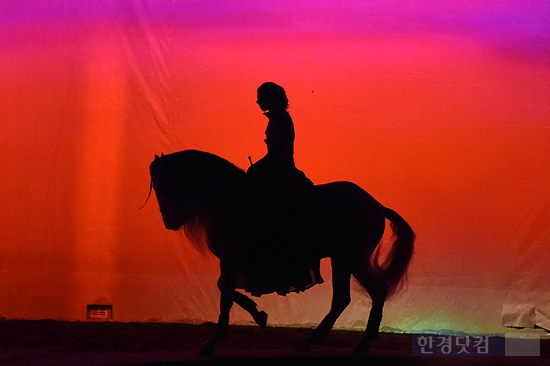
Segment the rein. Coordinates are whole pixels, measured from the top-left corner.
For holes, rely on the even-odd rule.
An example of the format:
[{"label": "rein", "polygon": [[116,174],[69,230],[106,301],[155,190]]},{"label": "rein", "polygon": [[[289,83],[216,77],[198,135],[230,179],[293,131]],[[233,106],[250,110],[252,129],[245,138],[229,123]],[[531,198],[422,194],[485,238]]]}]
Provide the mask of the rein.
[{"label": "rein", "polygon": [[153,185],[153,179],[154,173],[157,171],[154,168],[158,163],[164,156],[164,152],[163,154],[162,152],[160,157],[156,154],[155,153],[155,158],[153,162],[151,163],[150,168],[150,176],[151,176],[149,188],[149,192],[147,198],[145,202],[138,210],[141,210],[147,203],[152,193]]}]

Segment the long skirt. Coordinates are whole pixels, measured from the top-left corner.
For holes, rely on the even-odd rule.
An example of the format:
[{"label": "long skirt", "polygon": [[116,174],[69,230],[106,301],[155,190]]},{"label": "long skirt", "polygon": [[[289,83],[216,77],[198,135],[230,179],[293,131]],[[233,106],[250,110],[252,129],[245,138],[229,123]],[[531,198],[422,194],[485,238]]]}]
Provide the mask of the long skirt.
[{"label": "long skirt", "polygon": [[320,254],[313,241],[313,184],[302,171],[298,170],[294,165],[276,165],[265,158],[250,167],[247,172],[248,204],[251,234],[244,266],[244,289],[255,296],[275,292],[281,295],[285,295],[290,292],[301,292],[323,281],[319,271],[320,261]]}]

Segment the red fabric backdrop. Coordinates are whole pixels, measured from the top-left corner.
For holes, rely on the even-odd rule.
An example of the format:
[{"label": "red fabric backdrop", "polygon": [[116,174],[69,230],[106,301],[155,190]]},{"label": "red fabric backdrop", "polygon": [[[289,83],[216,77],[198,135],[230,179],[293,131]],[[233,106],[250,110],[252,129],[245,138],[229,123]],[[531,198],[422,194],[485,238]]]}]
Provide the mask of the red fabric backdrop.
[{"label": "red fabric backdrop", "polygon": [[[550,290],[547,274],[550,249],[550,6],[546,2],[496,1],[435,2],[377,1],[365,5],[335,1],[238,2],[206,1],[107,1],[95,6],[82,0],[5,1],[0,7],[0,70],[1,166],[0,225],[0,317],[85,320],[86,304],[112,304],[115,321],[216,321],[218,304],[216,259],[196,253],[181,234],[165,231],[154,199],[139,211],[148,193],[148,164],[156,153],[195,148],[218,154],[246,169],[249,154],[257,161],[265,152],[263,133],[266,121],[255,104],[255,89],[264,81],[272,80],[286,87],[296,128],[296,163],[316,184],[337,180],[353,180],[408,220],[418,235],[416,253],[410,271],[407,291],[393,298],[387,305],[383,329],[411,331],[444,330],[475,332],[500,332],[503,324],[548,325]],[[270,313],[271,325],[315,325],[328,310],[330,298],[329,262],[322,262],[326,283],[300,295],[262,297],[258,304]],[[353,303],[336,325],[356,329],[365,325],[370,300],[354,286]],[[246,325],[252,322],[242,311],[234,310],[233,321]]]}]

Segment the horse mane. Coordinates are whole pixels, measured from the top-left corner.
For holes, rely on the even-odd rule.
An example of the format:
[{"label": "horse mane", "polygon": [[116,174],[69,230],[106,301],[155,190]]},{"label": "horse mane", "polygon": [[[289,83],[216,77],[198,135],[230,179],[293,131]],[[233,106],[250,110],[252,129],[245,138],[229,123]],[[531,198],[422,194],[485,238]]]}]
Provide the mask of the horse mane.
[{"label": "horse mane", "polygon": [[245,172],[230,162],[216,155],[206,152],[195,150],[185,150],[161,156],[150,164],[151,179],[155,181],[160,188],[155,190],[157,195],[163,195],[173,202],[181,201],[183,197],[199,204],[183,215],[183,211],[191,209],[178,204],[170,207],[175,210],[183,210],[175,215],[184,216],[186,220],[181,227],[193,246],[202,253],[213,249],[208,246],[208,237],[211,218],[208,211],[216,210],[218,205],[223,204],[224,198],[242,189],[245,176]]},{"label": "horse mane", "polygon": [[205,224],[199,215],[194,215],[181,228],[186,236],[194,247],[202,254],[206,253],[210,250],[208,243],[208,231]]}]

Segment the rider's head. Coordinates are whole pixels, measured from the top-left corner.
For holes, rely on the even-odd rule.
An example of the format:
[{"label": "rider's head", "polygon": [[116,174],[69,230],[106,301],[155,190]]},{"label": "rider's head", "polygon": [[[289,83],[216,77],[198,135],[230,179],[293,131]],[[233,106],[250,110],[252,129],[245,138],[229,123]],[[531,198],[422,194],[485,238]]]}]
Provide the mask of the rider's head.
[{"label": "rider's head", "polygon": [[257,93],[257,103],[263,111],[284,110],[288,108],[288,101],[285,90],[280,86],[272,82],[265,82],[258,88]]}]

